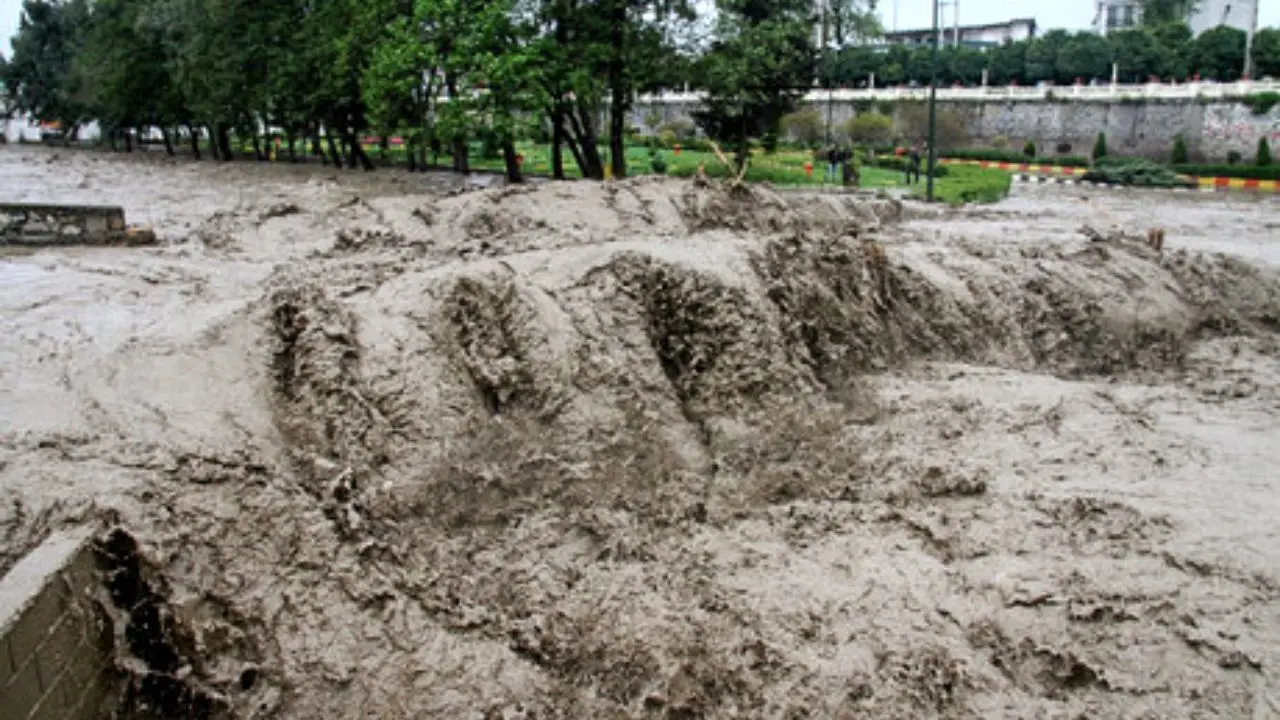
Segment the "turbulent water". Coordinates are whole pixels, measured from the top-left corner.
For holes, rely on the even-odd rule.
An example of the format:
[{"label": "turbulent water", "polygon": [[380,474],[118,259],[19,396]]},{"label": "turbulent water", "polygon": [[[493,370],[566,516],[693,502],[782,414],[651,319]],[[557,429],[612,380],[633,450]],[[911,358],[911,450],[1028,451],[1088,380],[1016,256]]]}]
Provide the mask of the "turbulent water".
[{"label": "turbulent water", "polygon": [[[173,649],[186,668],[162,667],[136,644],[119,652],[137,681],[123,714],[301,718],[1205,718],[1280,717],[1280,387],[1280,203],[1242,196],[1027,189],[996,207],[941,211],[865,195],[793,194],[653,179],[462,191],[448,176],[361,175],[249,164],[220,166],[36,150],[0,151],[0,198],[118,204],[161,235],[160,248],[47,250],[0,257],[0,529],[5,567],[51,528],[71,522],[99,525],[109,554],[147,578],[146,602],[169,620],[143,643]],[[1155,225],[1168,231],[1163,253],[1142,242]]]}]

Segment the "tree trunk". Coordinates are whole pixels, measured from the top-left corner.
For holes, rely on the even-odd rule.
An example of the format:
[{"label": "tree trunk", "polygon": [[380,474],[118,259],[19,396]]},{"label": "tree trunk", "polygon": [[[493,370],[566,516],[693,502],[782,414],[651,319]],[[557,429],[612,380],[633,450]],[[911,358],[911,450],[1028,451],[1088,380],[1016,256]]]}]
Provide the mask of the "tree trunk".
[{"label": "tree trunk", "polygon": [[573,134],[572,140],[576,142],[579,150],[575,154],[584,178],[602,180],[604,176],[598,145],[598,138],[589,112],[585,112],[583,107],[579,106],[576,112],[569,111],[568,116]]},{"label": "tree trunk", "polygon": [[289,163],[298,163],[298,158],[296,152],[296,146],[297,138],[292,130],[287,135],[287,143],[289,159]]},{"label": "tree trunk", "polygon": [[209,144],[211,156],[213,160],[218,161],[222,160],[221,153],[221,149],[218,144],[216,132],[214,126],[208,126],[207,130],[209,134]]},{"label": "tree trunk", "polygon": [[390,144],[389,137],[383,133],[379,138],[379,152],[380,156],[379,163],[385,167],[388,163],[388,157]]},{"label": "tree trunk", "polygon": [[411,134],[405,141],[405,145],[407,156],[408,173],[413,173],[417,171],[417,143]]},{"label": "tree trunk", "polygon": [[563,164],[563,145],[564,141],[563,116],[563,107],[558,100],[553,108],[551,117],[552,127],[551,169],[553,178],[559,180],[565,180]]},{"label": "tree trunk", "polygon": [[523,182],[523,178],[521,166],[517,159],[517,155],[513,141],[507,139],[503,144],[503,152],[506,169],[506,176],[509,183],[514,184],[519,184]]},{"label": "tree trunk", "polygon": [[630,102],[630,87],[624,72],[627,16],[625,4],[620,0],[612,0],[610,33],[613,55],[609,64],[609,74],[611,90],[610,117],[610,149],[613,177],[619,180],[626,177],[625,135],[628,106]]},{"label": "tree trunk", "polygon": [[220,159],[225,162],[233,159],[233,155],[229,133],[229,129],[226,125],[220,124],[217,126],[216,139],[217,144],[219,147]]},{"label": "tree trunk", "polygon": [[113,152],[118,150],[118,132],[113,129],[106,133],[109,141],[110,147]]},{"label": "tree trunk", "polygon": [[256,160],[260,161],[265,161],[268,157],[264,154],[257,131],[252,133],[252,145]]},{"label": "tree trunk", "polygon": [[160,127],[165,148],[168,156],[172,157],[176,154],[171,140],[169,131],[166,127]]},{"label": "tree trunk", "polygon": [[376,168],[367,155],[360,140],[356,131],[352,130],[350,134],[349,139],[351,150],[349,161],[349,167],[354,169],[358,162],[360,167],[366,171],[372,171]]},{"label": "tree trunk", "polygon": [[345,160],[339,149],[332,133],[326,130],[326,141],[328,146],[329,154],[335,168],[340,169],[343,167]]},{"label": "tree trunk", "polygon": [[196,128],[188,124],[189,140],[194,159],[197,161],[201,160],[201,154],[199,134]]},{"label": "tree trunk", "polygon": [[318,130],[313,130],[310,135],[311,153],[321,158],[322,166],[326,166],[330,163],[322,148]]},{"label": "tree trunk", "polygon": [[[453,157],[453,169],[457,172],[463,174],[469,174],[469,149],[466,135],[451,138],[451,149]],[[456,78],[450,73],[446,78],[446,88],[451,99],[457,97],[457,89]]]},{"label": "tree trunk", "polygon": [[[565,131],[564,126],[566,110],[564,99],[563,88],[557,87],[552,113],[552,176],[559,181],[565,179],[563,164],[563,146],[565,139]],[[563,17],[557,17],[555,29],[556,42],[561,47],[568,47],[568,27]],[[578,163],[581,169],[582,164],[580,157]]]}]

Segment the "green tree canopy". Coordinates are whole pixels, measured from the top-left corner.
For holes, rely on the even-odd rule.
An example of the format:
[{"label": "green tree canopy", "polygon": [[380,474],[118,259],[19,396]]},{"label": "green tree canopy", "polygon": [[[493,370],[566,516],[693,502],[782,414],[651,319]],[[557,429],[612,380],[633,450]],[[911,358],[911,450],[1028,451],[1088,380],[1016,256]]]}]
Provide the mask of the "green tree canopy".
[{"label": "green tree canopy", "polygon": [[1194,40],[1192,55],[1192,62],[1195,72],[1205,79],[1212,79],[1225,82],[1238,80],[1243,72],[1246,35],[1243,31],[1226,26],[1219,26],[1206,31]]}]

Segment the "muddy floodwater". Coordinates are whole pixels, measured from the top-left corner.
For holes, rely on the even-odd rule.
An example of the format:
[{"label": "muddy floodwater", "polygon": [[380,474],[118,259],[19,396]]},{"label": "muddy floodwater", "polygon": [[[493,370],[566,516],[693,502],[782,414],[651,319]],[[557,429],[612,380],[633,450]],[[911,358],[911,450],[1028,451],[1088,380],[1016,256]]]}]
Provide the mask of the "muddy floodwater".
[{"label": "muddy floodwater", "polygon": [[[60,525],[90,523],[144,571],[148,601],[168,621],[139,631],[160,654],[117,648],[136,691],[122,701],[122,716],[273,718],[1280,718],[1280,201],[1250,196],[1022,186],[998,205],[948,211],[867,195],[805,193],[656,179],[475,189],[447,176],[172,161],[42,149],[0,148],[0,201],[118,204],[162,239],[150,248],[0,250],[0,570]],[[1167,231],[1162,252],[1144,242],[1151,227]]]}]

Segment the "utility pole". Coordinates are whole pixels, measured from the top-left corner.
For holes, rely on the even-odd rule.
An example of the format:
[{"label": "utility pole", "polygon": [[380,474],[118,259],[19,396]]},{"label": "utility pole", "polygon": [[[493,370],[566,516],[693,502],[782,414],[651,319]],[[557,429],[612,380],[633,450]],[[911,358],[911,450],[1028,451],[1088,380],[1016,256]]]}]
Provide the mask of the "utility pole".
[{"label": "utility pole", "polygon": [[932,31],[933,39],[929,104],[927,183],[926,198],[928,202],[934,202],[934,172],[937,155],[936,148],[936,107],[937,73],[940,40],[939,21],[939,0],[933,0],[933,26]]},{"label": "utility pole", "polygon": [[1257,30],[1259,0],[1251,0],[1252,7],[1249,28],[1246,35],[1245,55],[1244,59],[1243,78],[1248,79],[1252,79],[1253,69],[1252,54],[1254,35]]}]

